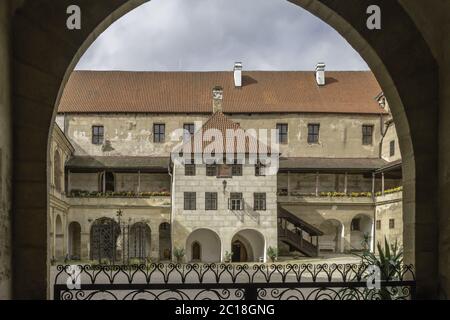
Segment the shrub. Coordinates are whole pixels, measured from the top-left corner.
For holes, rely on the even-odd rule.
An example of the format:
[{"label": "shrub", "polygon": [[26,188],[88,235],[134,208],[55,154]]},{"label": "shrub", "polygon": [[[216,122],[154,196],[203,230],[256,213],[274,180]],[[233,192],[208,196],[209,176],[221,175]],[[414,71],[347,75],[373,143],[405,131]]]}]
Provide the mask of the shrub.
[{"label": "shrub", "polygon": [[225,263],[229,263],[233,261],[232,260],[233,252],[226,251],[225,254],[225,255],[224,259]]},{"label": "shrub", "polygon": [[278,255],[278,250],[276,248],[270,247],[267,250],[267,255],[273,264],[276,260]]},{"label": "shrub", "polygon": [[185,253],[186,253],[184,248],[181,248],[175,247],[173,251],[173,253],[177,261],[177,263],[182,263],[183,259],[184,259]]}]

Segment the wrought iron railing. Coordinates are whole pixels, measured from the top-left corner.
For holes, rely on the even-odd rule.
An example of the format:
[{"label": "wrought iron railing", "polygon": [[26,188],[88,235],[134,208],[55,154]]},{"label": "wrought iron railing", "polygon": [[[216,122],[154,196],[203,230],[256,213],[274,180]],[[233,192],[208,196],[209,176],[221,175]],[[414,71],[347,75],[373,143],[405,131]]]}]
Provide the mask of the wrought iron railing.
[{"label": "wrought iron railing", "polygon": [[415,298],[415,280],[412,266],[403,266],[391,280],[379,281],[379,287],[368,285],[368,280],[371,275],[370,266],[359,264],[257,264],[252,265],[240,264],[151,264],[146,265],[122,266],[105,265],[101,266],[84,265],[74,266],[57,266],[53,286],[53,298],[57,300],[94,300],[103,299],[126,300],[144,299],[151,300],[163,300],[167,299],[184,300],[280,300],[288,299],[309,300],[369,300],[378,299],[409,300]]}]

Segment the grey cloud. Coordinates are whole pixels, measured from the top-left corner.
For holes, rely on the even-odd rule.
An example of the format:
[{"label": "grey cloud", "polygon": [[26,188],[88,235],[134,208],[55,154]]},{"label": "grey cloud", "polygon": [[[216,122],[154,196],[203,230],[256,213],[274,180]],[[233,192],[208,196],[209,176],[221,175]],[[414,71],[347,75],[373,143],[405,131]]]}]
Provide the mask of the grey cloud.
[{"label": "grey cloud", "polygon": [[317,62],[325,61],[329,70],[367,70],[368,66],[354,49],[334,30],[323,22],[306,11],[284,0],[152,0],[129,13],[116,22],[101,35],[88,50],[79,62],[77,69],[88,70],[152,70],[159,71],[196,70],[200,71],[215,70],[231,70],[234,61],[242,61],[246,70],[312,70]]}]

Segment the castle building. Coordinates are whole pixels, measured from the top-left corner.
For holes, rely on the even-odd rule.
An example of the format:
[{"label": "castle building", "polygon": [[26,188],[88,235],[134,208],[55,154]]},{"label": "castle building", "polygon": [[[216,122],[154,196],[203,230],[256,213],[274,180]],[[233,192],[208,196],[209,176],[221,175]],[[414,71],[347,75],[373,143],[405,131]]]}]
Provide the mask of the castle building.
[{"label": "castle building", "polygon": [[[185,251],[184,260],[207,262],[239,261],[258,262],[267,261],[267,250],[277,248],[280,255],[291,254],[317,256],[324,252],[340,253],[368,248],[373,250],[377,242],[386,238],[391,242],[402,240],[402,182],[401,159],[395,127],[388,104],[371,72],[325,72],[325,64],[318,64],[314,72],[292,71],[243,71],[239,62],[231,72],[122,72],[76,71],[71,75],[61,99],[51,141],[50,233],[52,256],[57,260],[65,258],[83,260],[137,258],[145,257],[156,261],[173,259],[180,251]],[[210,146],[221,142],[223,155]],[[269,155],[272,162],[262,161]],[[229,146],[242,146],[230,151]],[[265,138],[260,132],[269,132]]]}]

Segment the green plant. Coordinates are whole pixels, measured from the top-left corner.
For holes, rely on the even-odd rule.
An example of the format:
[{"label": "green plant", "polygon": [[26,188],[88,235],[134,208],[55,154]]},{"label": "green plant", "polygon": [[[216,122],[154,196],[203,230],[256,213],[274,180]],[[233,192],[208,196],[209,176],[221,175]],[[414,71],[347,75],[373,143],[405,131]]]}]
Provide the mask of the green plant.
[{"label": "green plant", "polygon": [[178,264],[182,262],[186,252],[184,248],[181,248],[175,247],[173,251],[174,256],[176,259]]},{"label": "green plant", "polygon": [[278,251],[277,248],[269,247],[267,250],[267,255],[271,261],[272,263],[276,261],[278,255]]},{"label": "green plant", "polygon": [[[362,264],[370,266],[375,266],[379,268],[381,273],[381,281],[390,281],[397,280],[400,278],[403,262],[403,250],[396,240],[394,244],[389,244],[387,239],[385,238],[384,249],[378,241],[377,247],[378,255],[366,249],[362,254],[354,254],[362,259]],[[392,300],[392,295],[387,287],[382,287],[380,290],[380,297],[384,300]]]},{"label": "green plant", "polygon": [[232,260],[233,252],[226,251],[225,254],[225,255],[224,259],[225,263],[230,263]]}]

